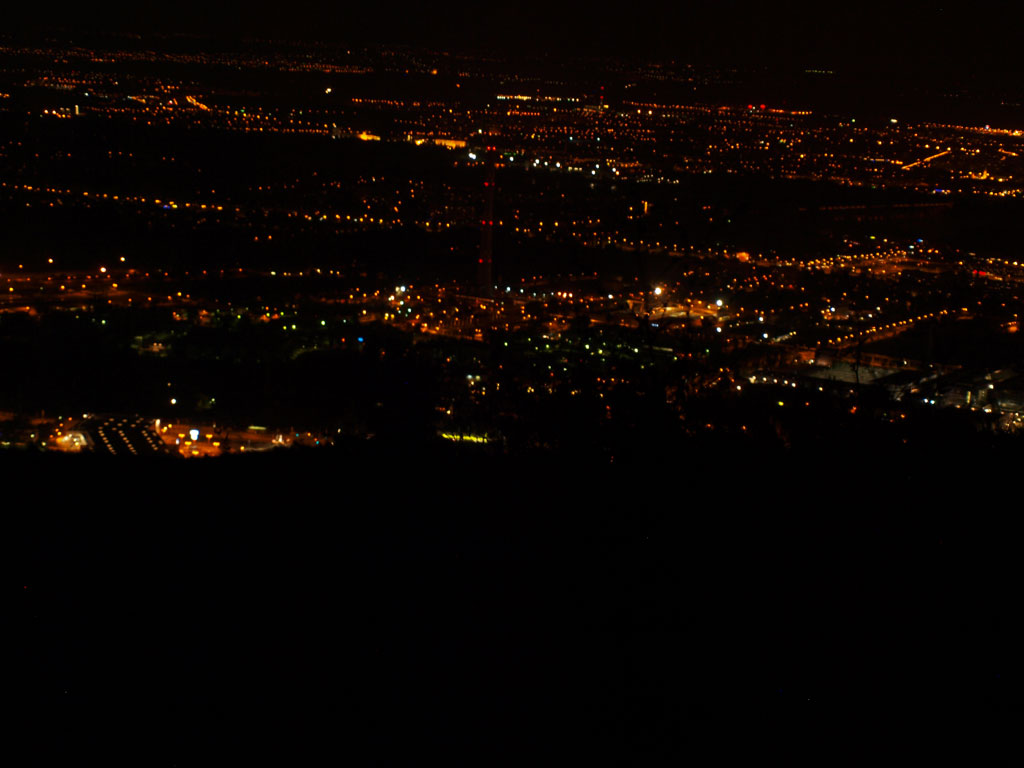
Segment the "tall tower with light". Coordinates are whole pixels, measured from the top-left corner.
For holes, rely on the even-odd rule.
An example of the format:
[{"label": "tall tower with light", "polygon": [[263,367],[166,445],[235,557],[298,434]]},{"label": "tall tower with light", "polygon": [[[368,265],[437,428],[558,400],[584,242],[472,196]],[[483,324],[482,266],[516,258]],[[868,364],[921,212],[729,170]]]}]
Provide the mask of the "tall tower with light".
[{"label": "tall tower with light", "polygon": [[487,147],[485,156],[487,166],[484,183],[484,209],[481,221],[481,241],[478,259],[478,285],[482,296],[489,298],[493,296],[494,287],[493,282],[493,242],[494,206],[496,167],[496,152],[494,147]]}]

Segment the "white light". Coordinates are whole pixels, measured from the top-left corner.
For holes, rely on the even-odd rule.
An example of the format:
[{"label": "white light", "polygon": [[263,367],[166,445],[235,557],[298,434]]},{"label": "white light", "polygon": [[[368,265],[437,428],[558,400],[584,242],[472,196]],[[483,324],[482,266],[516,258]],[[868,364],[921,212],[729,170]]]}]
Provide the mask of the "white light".
[{"label": "white light", "polygon": [[189,431],[190,437],[192,441],[197,441],[199,437],[199,430],[194,428]]},{"label": "white light", "polygon": [[723,302],[721,299],[717,299],[719,300],[716,300],[716,306],[719,307],[723,306]]},{"label": "white light", "polygon": [[662,292],[662,288],[657,286],[654,290],[655,295],[661,296]]}]

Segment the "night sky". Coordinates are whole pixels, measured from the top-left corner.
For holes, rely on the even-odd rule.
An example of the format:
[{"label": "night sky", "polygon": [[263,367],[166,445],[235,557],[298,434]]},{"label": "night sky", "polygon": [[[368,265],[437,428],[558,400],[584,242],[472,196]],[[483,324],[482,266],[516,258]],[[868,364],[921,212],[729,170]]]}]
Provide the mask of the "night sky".
[{"label": "night sky", "polygon": [[598,3],[523,3],[442,2],[356,3],[297,0],[293,2],[209,3],[192,0],[172,3],[81,3],[65,1],[15,10],[5,29],[8,34],[41,29],[197,34],[227,40],[252,36],[312,39],[353,44],[398,43],[457,48],[493,49],[502,53],[583,55],[658,55],[699,62],[838,67],[876,73],[895,68],[920,72],[966,70],[996,77],[1022,70],[1020,51],[1022,11],[1017,3],[909,2],[812,3],[805,0],[767,3],[736,0],[710,3],[662,2],[621,3],[612,11],[603,11]]}]

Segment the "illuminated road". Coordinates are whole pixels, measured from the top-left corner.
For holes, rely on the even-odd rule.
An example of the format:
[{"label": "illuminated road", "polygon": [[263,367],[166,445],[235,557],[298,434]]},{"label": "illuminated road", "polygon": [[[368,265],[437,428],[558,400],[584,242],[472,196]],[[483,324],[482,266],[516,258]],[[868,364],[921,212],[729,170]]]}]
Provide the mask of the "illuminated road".
[{"label": "illuminated road", "polygon": [[905,171],[922,164],[927,163],[938,158],[942,157],[951,153],[951,150],[947,150],[916,161],[902,166],[901,169]]}]

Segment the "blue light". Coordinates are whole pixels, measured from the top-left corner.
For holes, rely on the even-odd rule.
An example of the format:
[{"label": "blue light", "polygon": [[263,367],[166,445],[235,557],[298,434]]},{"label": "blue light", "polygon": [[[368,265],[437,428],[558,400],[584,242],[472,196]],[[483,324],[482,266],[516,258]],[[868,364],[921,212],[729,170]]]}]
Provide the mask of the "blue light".
[{"label": "blue light", "polygon": [[362,337],[358,337],[357,340],[359,343],[363,343],[364,342],[364,338]]}]

